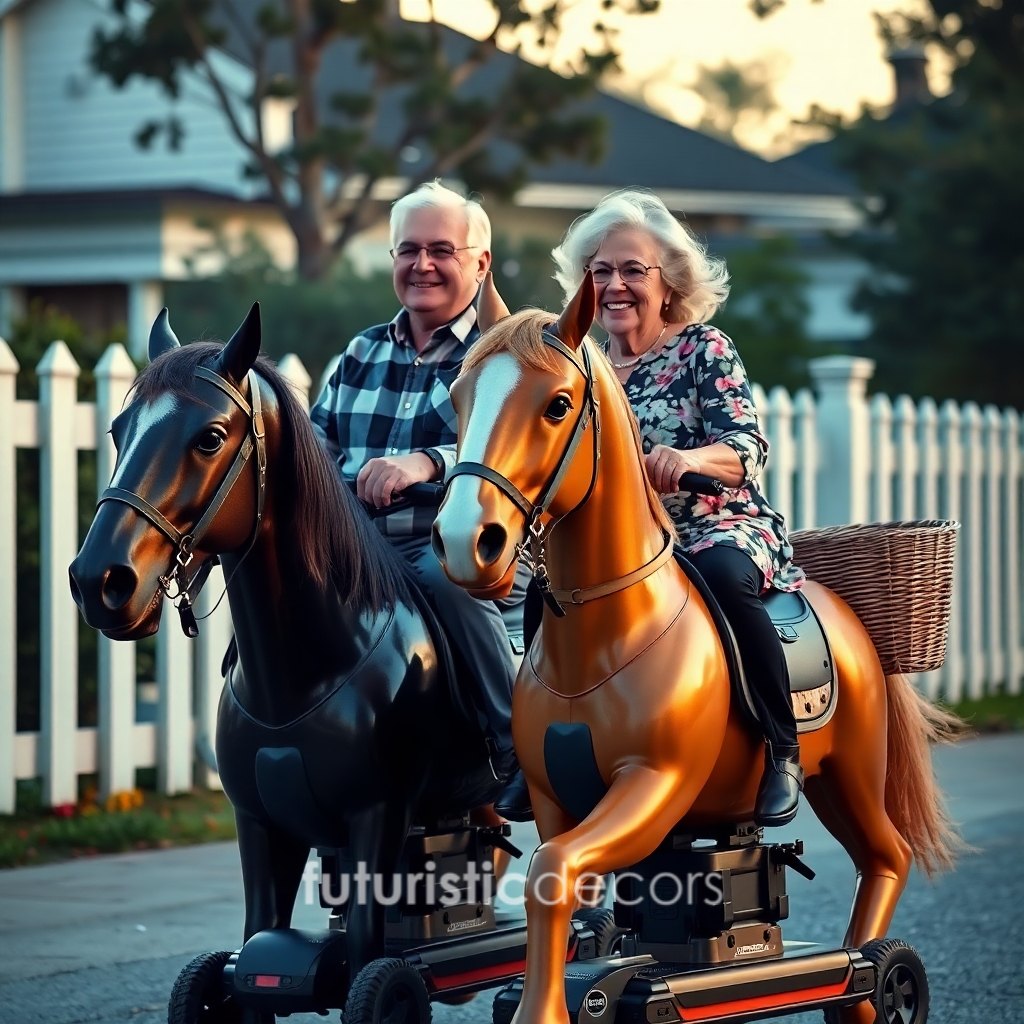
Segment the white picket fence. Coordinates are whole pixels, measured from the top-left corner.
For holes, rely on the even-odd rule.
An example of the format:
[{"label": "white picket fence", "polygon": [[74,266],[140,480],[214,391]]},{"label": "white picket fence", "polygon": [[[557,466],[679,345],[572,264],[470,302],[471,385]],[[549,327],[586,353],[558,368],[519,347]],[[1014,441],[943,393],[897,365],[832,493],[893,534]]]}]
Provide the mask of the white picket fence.
[{"label": "white picket fence", "polygon": [[[168,794],[218,782],[198,752],[211,744],[221,686],[220,661],[231,630],[225,604],[203,623],[197,641],[185,639],[173,610],[167,608],[157,640],[155,722],[137,721],[136,645],[98,639],[98,726],[78,727],[78,612],[69,594],[67,568],[78,548],[76,476],[78,451],[97,450],[99,488],[109,480],[115,453],[105,433],[128,391],[136,371],[122,346],[111,346],[96,367],[97,402],[77,402],[78,366],[63,342],[53,342],[38,366],[39,401],[15,400],[16,359],[0,338],[0,814],[14,809],[16,780],[41,777],[46,805],[74,802],[78,775],[98,773],[102,795],[134,788],[136,768],[157,768],[158,788]],[[1024,662],[1021,592],[1021,539],[1024,528],[1021,414],[978,405],[866,395],[873,364],[864,359],[836,355],[811,362],[816,393],[755,390],[755,397],[772,449],[764,488],[794,529],[851,522],[951,518],[961,521],[956,589],[945,666],[917,679],[924,693],[953,700],[999,690],[1020,692]],[[39,449],[41,478],[41,729],[37,732],[16,732],[15,451]],[[308,395],[311,381],[299,359],[289,355],[280,364],[301,394]],[[221,577],[215,571],[203,593],[198,613],[208,611],[222,590]]]}]

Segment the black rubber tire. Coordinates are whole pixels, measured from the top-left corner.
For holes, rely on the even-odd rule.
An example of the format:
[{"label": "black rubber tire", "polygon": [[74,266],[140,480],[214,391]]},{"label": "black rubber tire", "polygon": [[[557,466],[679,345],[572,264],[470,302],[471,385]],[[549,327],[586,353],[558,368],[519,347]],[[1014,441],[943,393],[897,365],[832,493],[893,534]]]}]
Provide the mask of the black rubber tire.
[{"label": "black rubber tire", "polygon": [[597,942],[597,957],[604,957],[614,955],[616,944],[627,931],[615,924],[613,909],[608,908],[596,907],[579,910],[573,916],[575,920],[588,926],[594,931]]},{"label": "black rubber tire", "polygon": [[431,1024],[431,1008],[427,988],[419,972],[405,960],[396,958],[380,958],[370,962],[359,971],[349,990],[342,1015],[343,1024]]},{"label": "black rubber tire", "polygon": [[168,1024],[242,1024],[242,1008],[223,990],[223,970],[233,953],[224,951],[200,954],[182,969],[173,986],[168,1005]]},{"label": "black rubber tire", "polygon": [[492,1004],[492,1024],[511,1024],[517,1006],[506,1003],[500,1005],[498,1001],[498,996],[505,989],[499,989]]},{"label": "black rubber tire", "polygon": [[926,1024],[929,1010],[929,989],[926,971],[919,955],[913,947],[899,939],[889,938],[869,941],[861,949],[862,955],[877,967],[878,977],[873,1000],[877,1024]]}]

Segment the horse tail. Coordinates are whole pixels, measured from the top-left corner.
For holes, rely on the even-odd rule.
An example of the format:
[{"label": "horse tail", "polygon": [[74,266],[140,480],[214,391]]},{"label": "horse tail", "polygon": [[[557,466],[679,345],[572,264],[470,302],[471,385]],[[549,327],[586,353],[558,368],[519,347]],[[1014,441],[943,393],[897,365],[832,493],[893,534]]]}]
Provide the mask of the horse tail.
[{"label": "horse tail", "polygon": [[887,740],[887,772],[885,796],[886,811],[891,821],[910,846],[920,867],[930,876],[953,867],[957,854],[968,848],[951,820],[934,774],[930,745],[935,742],[948,742],[964,732],[964,723],[955,715],[923,697],[904,674],[886,675],[888,717]]}]

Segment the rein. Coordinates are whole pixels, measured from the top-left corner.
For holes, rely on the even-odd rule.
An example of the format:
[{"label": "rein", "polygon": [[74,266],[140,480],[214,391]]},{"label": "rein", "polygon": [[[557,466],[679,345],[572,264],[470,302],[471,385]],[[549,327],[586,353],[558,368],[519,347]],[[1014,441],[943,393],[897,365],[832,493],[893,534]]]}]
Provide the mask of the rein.
[{"label": "rein", "polygon": [[531,502],[510,479],[488,466],[475,462],[458,462],[450,474],[447,483],[459,475],[473,475],[490,481],[519,508],[526,520],[527,541],[516,546],[514,558],[518,558],[524,547],[528,546],[534,579],[548,607],[558,618],[565,615],[563,604],[580,605],[615,593],[643,580],[659,569],[673,556],[673,541],[667,536],[663,549],[649,562],[626,575],[589,587],[553,590],[546,565],[545,542],[555,521],[541,522],[564,479],[590,422],[594,423],[592,476],[585,495],[570,512],[578,510],[589,500],[596,484],[600,454],[600,405],[595,392],[596,378],[585,342],[580,347],[582,366],[572,350],[550,331],[542,331],[542,341],[570,361],[585,379],[585,392],[581,410],[566,447],[536,502]]},{"label": "rein", "polygon": [[[235,570],[252,550],[263,516],[266,492],[266,473],[267,461],[264,424],[257,377],[253,370],[247,371],[252,406],[239,390],[226,379],[207,367],[199,366],[194,374],[211,383],[231,398],[249,420],[249,429],[227,472],[203,513],[192,528],[185,532],[179,531],[149,500],[135,492],[119,487],[109,487],[101,493],[96,508],[106,501],[116,501],[129,505],[151,522],[170,542],[174,549],[168,573],[159,576],[160,587],[178,610],[184,634],[192,638],[198,636],[198,625],[192,607],[216,561],[213,557],[206,560],[189,581],[185,571],[193,559],[195,549],[208,531],[254,451],[257,459],[257,503],[255,523],[249,543]],[[178,589],[172,594],[172,586]]]}]

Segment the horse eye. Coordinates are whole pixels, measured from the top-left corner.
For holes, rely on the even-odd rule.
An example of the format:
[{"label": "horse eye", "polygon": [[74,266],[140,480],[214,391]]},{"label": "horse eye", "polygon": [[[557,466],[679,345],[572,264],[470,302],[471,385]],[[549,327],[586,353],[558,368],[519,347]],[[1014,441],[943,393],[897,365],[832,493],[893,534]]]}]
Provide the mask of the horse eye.
[{"label": "horse eye", "polygon": [[552,400],[545,413],[545,417],[551,420],[560,421],[564,419],[572,407],[570,400],[565,395],[558,395]]},{"label": "horse eye", "polygon": [[198,452],[205,455],[211,455],[215,454],[220,450],[224,443],[225,439],[224,435],[216,429],[211,428],[204,431],[195,442],[195,447]]}]

